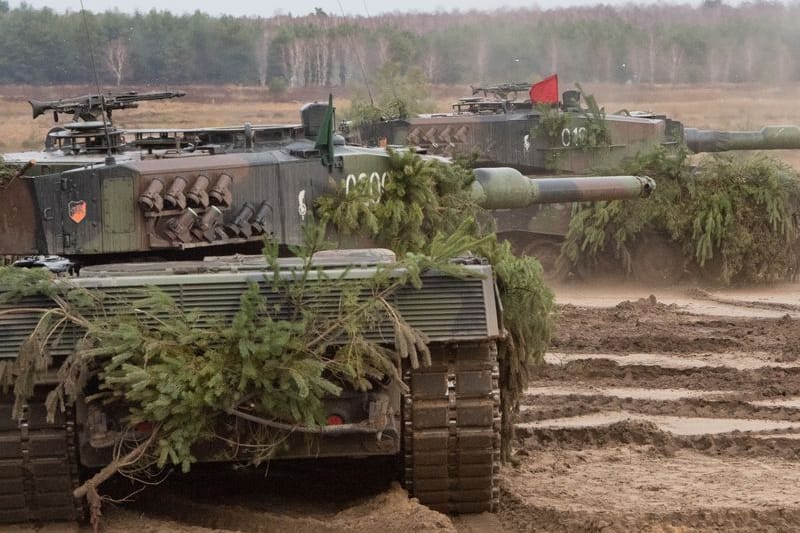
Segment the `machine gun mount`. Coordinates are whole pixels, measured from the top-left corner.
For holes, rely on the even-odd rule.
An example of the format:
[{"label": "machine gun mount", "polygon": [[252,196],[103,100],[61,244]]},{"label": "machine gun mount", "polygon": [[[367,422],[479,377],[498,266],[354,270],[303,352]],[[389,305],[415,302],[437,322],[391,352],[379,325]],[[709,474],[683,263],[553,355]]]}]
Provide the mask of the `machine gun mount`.
[{"label": "machine gun mount", "polygon": [[31,106],[34,119],[46,112],[52,110],[54,114],[54,121],[58,123],[59,113],[72,113],[74,122],[81,120],[88,122],[100,121],[104,112],[110,125],[113,110],[137,108],[140,101],[160,100],[181,97],[187,93],[181,91],[173,92],[157,92],[139,93],[134,91],[127,92],[87,95],[49,101],[28,100]]}]

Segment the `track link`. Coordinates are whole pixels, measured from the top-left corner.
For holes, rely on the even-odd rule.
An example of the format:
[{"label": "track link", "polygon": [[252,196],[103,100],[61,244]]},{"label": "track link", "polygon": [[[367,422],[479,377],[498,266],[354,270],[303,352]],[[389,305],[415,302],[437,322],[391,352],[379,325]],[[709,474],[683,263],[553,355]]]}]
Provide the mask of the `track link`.
[{"label": "track link", "polygon": [[492,342],[441,346],[432,346],[432,366],[406,372],[406,380],[411,392],[404,397],[404,436],[405,482],[407,490],[424,504],[438,511],[446,513],[475,513],[496,511],[499,501],[499,488],[497,484],[499,469],[500,422],[499,405],[499,380],[496,345]]},{"label": "track link", "polygon": [[72,492],[78,483],[78,474],[74,427],[71,411],[56,414],[55,423],[51,424],[46,421],[45,394],[38,393],[23,406],[23,417],[19,420],[12,419],[13,395],[0,395],[0,523],[40,522],[74,520],[81,518],[82,510],[72,496]]}]

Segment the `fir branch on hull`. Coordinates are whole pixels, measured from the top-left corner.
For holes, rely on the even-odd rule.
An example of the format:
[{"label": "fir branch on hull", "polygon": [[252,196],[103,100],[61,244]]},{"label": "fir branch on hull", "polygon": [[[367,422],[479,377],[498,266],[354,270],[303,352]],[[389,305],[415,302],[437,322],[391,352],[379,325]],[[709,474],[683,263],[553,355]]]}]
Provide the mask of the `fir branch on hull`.
[{"label": "fir branch on hull", "polygon": [[[540,362],[550,341],[553,329],[553,297],[551,291],[544,285],[541,266],[535,258],[514,256],[508,243],[499,243],[493,231],[492,221],[469,195],[469,188],[474,179],[472,172],[458,164],[447,164],[435,159],[425,159],[411,152],[397,152],[389,149],[390,169],[389,177],[379,200],[375,198],[366,183],[360,183],[347,194],[341,189],[333,196],[322,198],[317,206],[320,217],[335,228],[337,235],[356,236],[361,241],[373,242],[402,252],[427,253],[435,257],[445,257],[455,250],[447,250],[444,244],[463,241],[461,248],[489,260],[499,289],[507,332],[499,347],[499,355],[501,370],[502,454],[505,461],[510,458],[513,429],[513,413],[526,386],[528,365]],[[478,239],[469,248],[465,241],[471,238]]]}]

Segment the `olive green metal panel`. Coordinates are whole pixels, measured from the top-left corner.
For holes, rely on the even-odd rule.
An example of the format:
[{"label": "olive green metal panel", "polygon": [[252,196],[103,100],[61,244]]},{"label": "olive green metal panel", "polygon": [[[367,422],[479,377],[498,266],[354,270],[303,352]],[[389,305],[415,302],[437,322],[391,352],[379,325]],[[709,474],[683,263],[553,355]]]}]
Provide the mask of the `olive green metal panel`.
[{"label": "olive green metal panel", "polygon": [[134,248],[136,238],[134,222],[134,213],[131,207],[135,203],[132,179],[127,177],[111,177],[103,179],[102,188],[102,214],[103,248],[104,252],[117,252],[128,251]]},{"label": "olive green metal panel", "polygon": [[41,229],[38,225],[38,211],[32,178],[18,178],[8,184],[6,188],[0,190],[0,253],[12,255],[24,255],[37,253],[37,240]]},{"label": "olive green metal panel", "polygon": [[350,175],[354,175],[357,179],[359,175],[364,174],[368,177],[360,179],[366,179],[373,173],[381,174],[389,170],[388,160],[385,150],[377,149],[364,149],[360,150],[350,149],[342,156],[342,170],[345,178]]}]

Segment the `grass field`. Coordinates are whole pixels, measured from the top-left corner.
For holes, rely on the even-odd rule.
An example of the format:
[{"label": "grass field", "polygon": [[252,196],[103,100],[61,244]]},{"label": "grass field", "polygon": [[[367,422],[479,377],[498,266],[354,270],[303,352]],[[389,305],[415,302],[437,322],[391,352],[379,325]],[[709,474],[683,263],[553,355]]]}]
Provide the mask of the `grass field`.
[{"label": "grass field", "polygon": [[[582,86],[586,92],[595,95],[599,104],[609,113],[623,109],[653,111],[681,121],[690,127],[745,130],[758,129],[765,125],[800,124],[800,106],[791,104],[800,100],[800,85],[773,86],[769,85],[623,85],[586,83]],[[141,108],[119,112],[115,115],[116,123],[124,127],[154,127],[166,124],[184,127],[233,125],[248,122],[255,124],[282,123],[299,123],[299,107],[305,102],[326,99],[328,90],[323,88],[297,90],[283,95],[280,100],[270,100],[266,90],[256,87],[218,86],[193,86],[173,88],[187,91],[187,97],[163,102],[144,102]],[[32,120],[27,98],[48,99],[91,93],[93,88],[86,86],[0,86],[0,114],[3,118],[0,128],[0,152],[40,149],[47,130],[52,126],[52,116],[47,114]],[[467,87],[434,87],[434,93],[439,109],[446,110],[455,98],[470,93]],[[800,151],[780,151],[774,153],[800,170]],[[334,90],[337,107],[344,112],[349,106],[349,92]],[[162,90],[154,87],[134,87],[139,91]]]}]

